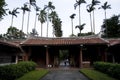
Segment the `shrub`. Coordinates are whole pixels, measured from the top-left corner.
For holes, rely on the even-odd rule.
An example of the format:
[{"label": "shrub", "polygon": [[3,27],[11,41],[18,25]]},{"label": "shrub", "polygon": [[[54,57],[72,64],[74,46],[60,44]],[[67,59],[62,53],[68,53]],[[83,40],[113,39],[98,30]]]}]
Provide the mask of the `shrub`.
[{"label": "shrub", "polygon": [[118,79],[120,79],[120,64],[116,64],[104,62],[95,62],[94,64],[94,68],[97,70],[102,71],[100,72],[107,73],[109,75]]},{"label": "shrub", "polygon": [[20,77],[24,75],[26,73],[35,69],[36,65],[35,63],[31,61],[26,61],[28,62],[21,62],[17,64],[13,64],[4,66],[0,66],[0,80],[15,80],[15,79]]}]

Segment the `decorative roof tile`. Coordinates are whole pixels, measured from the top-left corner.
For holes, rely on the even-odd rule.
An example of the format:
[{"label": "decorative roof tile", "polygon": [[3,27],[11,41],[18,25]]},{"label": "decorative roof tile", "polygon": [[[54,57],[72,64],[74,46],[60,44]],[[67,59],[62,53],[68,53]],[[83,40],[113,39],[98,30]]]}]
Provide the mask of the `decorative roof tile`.
[{"label": "decorative roof tile", "polygon": [[82,37],[78,38],[74,37],[75,38],[32,38],[28,39],[20,44],[23,45],[73,45],[86,44],[107,44],[109,43],[101,38],[97,37],[92,37],[94,38],[90,37]]}]

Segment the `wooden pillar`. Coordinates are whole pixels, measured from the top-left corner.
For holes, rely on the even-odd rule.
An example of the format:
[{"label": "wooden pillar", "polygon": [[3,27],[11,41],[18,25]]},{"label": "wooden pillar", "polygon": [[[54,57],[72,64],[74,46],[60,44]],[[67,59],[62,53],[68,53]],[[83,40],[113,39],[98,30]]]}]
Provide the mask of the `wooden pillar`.
[{"label": "wooden pillar", "polygon": [[105,62],[107,62],[107,52],[105,51],[104,55],[105,53]]},{"label": "wooden pillar", "polygon": [[23,60],[26,61],[28,61],[31,54],[31,48],[29,46],[28,50],[29,51],[25,53],[24,58]]},{"label": "wooden pillar", "polygon": [[104,49],[102,51],[103,55],[102,53],[102,61],[107,62],[107,51],[108,50]]},{"label": "wooden pillar", "polygon": [[28,53],[25,53],[24,60],[27,61],[28,61]]},{"label": "wooden pillar", "polygon": [[49,62],[49,58],[48,47],[46,46],[45,45],[46,49],[46,68],[48,68]]},{"label": "wooden pillar", "polygon": [[79,61],[79,67],[82,68],[83,67],[82,62],[82,58],[83,60],[82,55],[82,46],[84,45],[80,45],[80,50]]},{"label": "wooden pillar", "polygon": [[18,62],[18,54],[16,55],[16,59],[15,63],[17,64]]}]

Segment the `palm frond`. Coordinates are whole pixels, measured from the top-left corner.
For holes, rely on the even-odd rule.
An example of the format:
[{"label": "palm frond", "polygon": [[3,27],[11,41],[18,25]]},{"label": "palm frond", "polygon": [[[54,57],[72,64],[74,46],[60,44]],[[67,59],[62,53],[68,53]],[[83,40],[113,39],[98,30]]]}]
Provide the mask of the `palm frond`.
[{"label": "palm frond", "polygon": [[89,12],[91,12],[96,8],[91,4],[89,4],[85,7],[88,9],[85,9]]},{"label": "palm frond", "polygon": [[69,17],[72,19],[77,15],[75,14],[73,14]]},{"label": "palm frond", "polygon": [[78,5],[76,2],[74,5],[74,9],[76,9]]},{"label": "palm frond", "polygon": [[9,14],[12,14],[11,10],[10,12],[9,10]]},{"label": "palm frond", "polygon": [[102,3],[100,1],[96,0],[92,0],[92,5],[94,6],[95,5],[99,5],[99,3]]}]

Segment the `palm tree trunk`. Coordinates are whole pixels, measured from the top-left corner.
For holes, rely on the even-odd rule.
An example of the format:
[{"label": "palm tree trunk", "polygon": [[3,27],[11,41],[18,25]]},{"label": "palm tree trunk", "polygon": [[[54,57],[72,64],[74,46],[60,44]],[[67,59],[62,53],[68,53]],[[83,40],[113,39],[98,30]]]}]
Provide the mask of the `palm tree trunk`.
[{"label": "palm tree trunk", "polygon": [[22,21],[22,26],[21,30],[23,33],[23,29],[24,21],[24,14],[23,12]]},{"label": "palm tree trunk", "polygon": [[80,4],[79,7],[79,27],[81,24],[81,16],[80,11],[81,13]]},{"label": "palm tree trunk", "polygon": [[41,38],[42,36],[42,30],[43,26],[41,22]]},{"label": "palm tree trunk", "polygon": [[47,32],[46,37],[48,37],[48,33],[49,23],[48,17],[49,13],[49,9],[48,8],[47,19]]},{"label": "palm tree trunk", "polygon": [[93,31],[92,27],[92,23],[91,12],[90,14],[90,18],[91,30],[91,34]]},{"label": "palm tree trunk", "polygon": [[54,38],[54,34],[55,32],[53,27],[53,29],[53,36]]},{"label": "palm tree trunk", "polygon": [[[28,35],[29,25],[29,20],[30,16],[30,12],[29,10],[28,15],[27,26],[27,33]],[[31,5],[29,5],[29,9],[31,9]]]},{"label": "palm tree trunk", "polygon": [[107,27],[106,16],[106,10],[104,10],[105,12],[105,20],[106,32],[106,36],[107,38],[108,34],[107,31],[108,33]]},{"label": "palm tree trunk", "polygon": [[80,31],[80,37],[81,35],[81,29]]},{"label": "palm tree trunk", "polygon": [[13,27],[13,20],[14,16],[12,14],[11,25],[10,27]]},{"label": "palm tree trunk", "polygon": [[93,12],[93,31],[95,35],[95,16],[94,18],[95,14],[94,16],[94,9]]},{"label": "palm tree trunk", "polygon": [[[12,15],[11,25],[10,28],[14,27],[13,26],[13,20],[14,16]],[[11,39],[13,35],[12,30],[11,29],[10,34]]]},{"label": "palm tree trunk", "polygon": [[106,9],[105,11],[105,21],[106,19]]},{"label": "palm tree trunk", "polygon": [[36,29],[36,21],[37,17],[37,13],[36,11],[35,20],[34,25],[34,29]]},{"label": "palm tree trunk", "polygon": [[71,19],[72,31],[72,36],[73,34],[73,19]]}]

